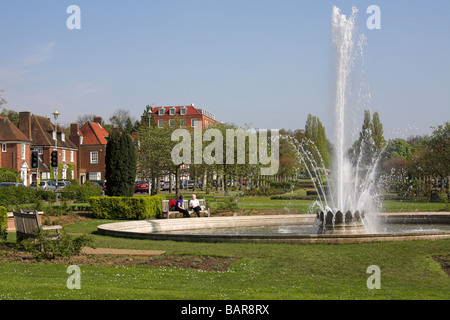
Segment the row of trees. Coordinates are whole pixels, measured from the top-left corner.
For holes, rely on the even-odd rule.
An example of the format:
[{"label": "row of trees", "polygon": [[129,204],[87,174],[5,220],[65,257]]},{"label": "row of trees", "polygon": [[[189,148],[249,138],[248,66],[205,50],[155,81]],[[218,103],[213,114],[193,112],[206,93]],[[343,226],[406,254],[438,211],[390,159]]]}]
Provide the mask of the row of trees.
[{"label": "row of trees", "polygon": [[[308,115],[304,129],[290,130],[279,130],[279,170],[275,176],[261,176],[260,169],[265,165],[250,162],[249,139],[245,139],[245,164],[212,163],[195,163],[194,152],[190,155],[192,163],[188,166],[174,164],[171,152],[179,142],[171,139],[173,131],[181,126],[179,120],[175,119],[175,123],[172,128],[168,124],[163,128],[158,128],[149,116],[148,105],[142,116],[142,123],[137,122],[131,127],[129,119],[125,121],[127,113],[121,113],[122,124],[130,124],[118,126],[123,135],[111,139],[107,147],[107,165],[117,168],[106,175],[110,185],[122,183],[121,191],[111,191],[112,194],[132,194],[133,182],[136,176],[133,172],[140,178],[151,181],[158,185],[162,176],[171,176],[176,183],[175,188],[179,187],[178,183],[183,175],[188,171],[192,180],[202,180],[204,189],[217,188],[219,180],[226,191],[229,181],[236,181],[241,186],[244,179],[252,188],[267,184],[267,180],[278,181],[293,181],[301,177],[306,177],[305,155],[319,167],[330,169],[332,165],[333,146],[327,138],[324,127],[317,116]],[[413,193],[417,196],[428,195],[433,186],[445,188],[449,172],[449,164],[450,126],[448,122],[434,129],[431,136],[412,137],[407,140],[397,139],[386,141],[383,134],[383,126],[377,111],[373,115],[366,109],[359,137],[348,151],[348,157],[361,168],[368,167],[377,160],[379,175],[391,190]],[[239,129],[235,124],[222,123],[207,128],[219,130],[224,138],[227,129]],[[204,150],[213,142],[202,140],[201,148]],[[134,132],[135,142],[131,145],[130,132]],[[123,165],[126,157],[130,167],[126,168]],[[237,158],[237,139],[233,155]],[[126,180],[129,184],[129,188],[122,186]],[[193,129],[188,129],[192,138],[194,134]],[[196,149],[193,138],[191,150]],[[133,147],[135,150],[135,158],[131,157]],[[221,150],[226,150],[225,139]]]},{"label": "row of trees", "polygon": [[[202,179],[205,187],[212,187],[213,178],[223,181],[225,189],[229,180],[240,181],[244,180],[256,182],[251,186],[264,184],[267,180],[292,181],[306,174],[304,160],[306,156],[319,167],[332,168],[333,146],[327,138],[324,127],[317,116],[308,115],[304,129],[290,130],[280,129],[279,152],[279,170],[275,176],[260,176],[261,163],[249,164],[249,140],[245,142],[246,151],[244,164],[198,164],[191,164],[188,168],[174,164],[171,158],[171,151],[178,141],[171,141],[172,131],[180,126],[176,122],[174,127],[157,128],[153,120],[148,118],[151,107],[147,106],[140,121],[134,119],[127,110],[117,109],[104,125],[112,137],[107,147],[107,174],[111,192],[115,194],[132,194],[135,176],[151,180],[156,184],[161,176],[172,175],[176,182],[188,169],[192,180]],[[363,168],[368,166],[377,160],[379,174],[389,186],[393,186],[397,191],[413,193],[417,195],[427,195],[432,187],[443,188],[448,187],[450,159],[450,125],[448,121],[434,129],[431,135],[411,137],[407,139],[394,139],[386,141],[383,135],[383,126],[377,111],[372,115],[366,109],[359,137],[348,151],[348,155],[352,162]],[[18,113],[3,107],[6,103],[0,92],[0,116],[5,116],[18,126]],[[227,123],[208,128],[218,130],[226,137],[226,129],[238,129],[236,125]],[[94,119],[94,114],[78,116],[77,122],[81,125]],[[115,189],[114,184],[121,185],[120,181],[129,183],[129,187],[122,186]],[[113,127],[117,127],[122,135],[113,136]],[[211,142],[203,140],[202,151]]]}]

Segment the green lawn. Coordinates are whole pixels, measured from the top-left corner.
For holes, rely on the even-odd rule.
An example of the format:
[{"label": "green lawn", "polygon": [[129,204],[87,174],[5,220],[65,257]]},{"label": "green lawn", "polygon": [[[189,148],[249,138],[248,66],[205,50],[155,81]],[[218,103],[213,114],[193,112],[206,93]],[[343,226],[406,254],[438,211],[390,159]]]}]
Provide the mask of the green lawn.
[{"label": "green lawn", "polygon": [[[166,254],[200,255],[207,256],[236,257],[241,258],[225,272],[211,272],[165,267],[133,267],[81,265],[81,290],[69,290],[66,286],[68,275],[66,271],[67,265],[0,263],[0,299],[185,299],[194,300],[213,299],[217,300],[230,299],[244,300],[261,299],[396,299],[441,299],[446,300],[450,298],[450,278],[430,256],[450,253],[450,244],[448,240],[335,245],[195,243],[125,239],[94,235],[95,247],[166,250]],[[93,233],[97,225],[106,222],[101,219],[67,226],[66,231],[70,233]],[[370,274],[365,272],[370,265],[378,265],[381,271],[381,289],[367,289],[366,282]]]},{"label": "green lawn", "polygon": [[[252,300],[345,299],[450,299],[450,278],[431,257],[435,255],[450,255],[450,240],[395,242],[335,245],[200,243],[127,239],[102,236],[95,234],[97,225],[113,221],[91,220],[66,226],[64,231],[75,234],[84,233],[93,235],[95,247],[106,248],[165,250],[167,254],[230,257],[240,258],[226,272],[204,271],[166,267],[136,266],[131,267],[113,266],[81,265],[81,290],[70,290],[65,286],[68,278],[67,265],[32,263],[0,263],[0,299],[81,299],[85,300],[106,299],[163,299],[167,300],[184,299],[194,300],[215,299]],[[239,209],[296,209],[305,214],[312,201],[298,200],[272,200],[268,197],[239,198]],[[445,209],[445,204],[384,201],[384,211],[435,211]],[[366,283],[369,275],[366,271],[370,265],[377,265],[381,271],[381,289],[368,289]],[[9,234],[8,242],[15,242],[15,234]],[[0,255],[8,253],[0,251]]]},{"label": "green lawn", "polygon": [[[243,197],[238,199],[238,205],[239,209],[274,209],[295,210],[299,210],[299,213],[308,213],[308,209],[314,201],[308,200],[273,200],[268,197]],[[421,211],[444,211],[447,205],[446,203],[416,202],[404,202],[389,200],[387,200],[383,202],[382,211],[387,212],[395,212],[406,211],[410,212]]]}]

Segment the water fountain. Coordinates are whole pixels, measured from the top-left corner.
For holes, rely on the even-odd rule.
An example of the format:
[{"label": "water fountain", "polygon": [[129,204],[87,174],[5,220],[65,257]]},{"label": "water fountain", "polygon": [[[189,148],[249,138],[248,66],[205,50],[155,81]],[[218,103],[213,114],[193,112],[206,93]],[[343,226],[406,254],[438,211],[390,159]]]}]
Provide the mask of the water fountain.
[{"label": "water fountain", "polygon": [[[164,240],[219,242],[270,242],[293,243],[345,243],[426,239],[450,239],[450,213],[405,213],[393,215],[385,214],[377,214],[377,201],[376,174],[377,160],[372,161],[372,165],[361,170],[360,159],[354,167],[346,156],[346,137],[349,85],[349,80],[353,64],[356,35],[355,21],[357,9],[353,7],[350,17],[343,15],[338,7],[332,7],[332,34],[336,52],[336,86],[335,111],[336,127],[335,138],[336,148],[333,168],[332,193],[327,195],[324,189],[323,173],[325,172],[323,162],[318,164],[304,146],[311,141],[291,141],[296,149],[314,183],[319,198],[311,208],[316,211],[312,214],[269,216],[241,216],[192,219],[171,219],[124,222],[100,225],[97,230],[99,234],[114,236]],[[380,219],[391,224],[420,223],[428,224],[433,223],[445,225],[443,229],[430,229],[425,231],[413,229],[399,232],[398,228],[380,232],[377,227]]]}]

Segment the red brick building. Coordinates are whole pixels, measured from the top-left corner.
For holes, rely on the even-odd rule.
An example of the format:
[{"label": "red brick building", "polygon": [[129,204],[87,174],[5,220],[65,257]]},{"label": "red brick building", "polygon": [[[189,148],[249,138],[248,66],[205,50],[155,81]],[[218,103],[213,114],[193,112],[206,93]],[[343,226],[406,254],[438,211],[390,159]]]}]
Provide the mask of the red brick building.
[{"label": "red brick building", "polygon": [[102,117],[97,117],[91,122],[86,122],[80,129],[78,123],[72,123],[70,130],[70,139],[74,145],[78,148],[78,161],[79,165],[78,176],[80,183],[84,183],[87,180],[105,180],[105,154],[107,141],[109,134],[103,126]]},{"label": "red brick building", "polygon": [[[76,179],[77,157],[78,149],[65,135],[64,130],[59,126],[56,127],[49,118],[41,116],[33,115],[28,111],[19,113],[19,129],[31,142],[31,150],[35,150],[39,151],[39,172],[40,178],[44,180],[49,179],[54,179],[54,171],[51,167],[51,152],[57,149],[58,153],[58,180],[63,180]],[[36,179],[36,172],[31,172],[33,182]]]},{"label": "red brick building", "polygon": [[181,128],[185,127],[188,128],[194,128],[201,124],[203,128],[207,128],[211,124],[218,123],[215,119],[215,115],[204,109],[199,109],[195,108],[193,104],[187,106],[161,106],[153,108],[153,116],[155,123],[158,127],[163,127],[167,125],[173,128],[178,123]]},{"label": "red brick building", "polygon": [[29,186],[31,182],[30,171],[30,152],[31,140],[22,132],[6,117],[0,117],[0,144],[1,148],[0,155],[0,167],[7,167],[15,170],[20,173],[20,177],[25,186]]}]

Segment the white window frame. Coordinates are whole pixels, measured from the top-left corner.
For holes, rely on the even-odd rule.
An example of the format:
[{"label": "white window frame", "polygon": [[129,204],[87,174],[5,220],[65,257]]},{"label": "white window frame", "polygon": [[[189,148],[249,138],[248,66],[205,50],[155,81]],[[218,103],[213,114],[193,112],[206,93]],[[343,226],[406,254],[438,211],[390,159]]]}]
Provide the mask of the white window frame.
[{"label": "white window frame", "polygon": [[90,164],[98,164],[98,151],[93,151],[95,152],[90,152]]},{"label": "white window frame", "polygon": [[70,162],[73,163],[74,161],[74,151],[70,151]]},{"label": "white window frame", "polygon": [[22,142],[21,147],[22,160],[25,160],[26,158],[26,150],[25,143],[23,143]]},{"label": "white window frame", "polygon": [[198,119],[193,118],[192,120],[191,118],[191,127],[196,128],[197,127],[197,123]]},{"label": "white window frame", "polygon": [[164,127],[164,120],[163,119],[159,119],[158,122],[158,127],[160,128]]},{"label": "white window frame", "polygon": [[54,132],[53,130],[52,135],[53,140],[56,140],[57,136],[57,134],[55,130]]},{"label": "white window frame", "polygon": [[165,109],[163,108],[159,108],[158,110],[158,114],[159,116],[163,116],[165,113]]},{"label": "white window frame", "polygon": [[180,127],[186,127],[186,119],[180,119]]},{"label": "white window frame", "polygon": [[169,127],[174,127],[175,124],[175,120],[173,119],[169,119]]},{"label": "white window frame", "polygon": [[169,111],[169,115],[175,115],[176,113],[176,108],[170,108]]},{"label": "white window frame", "polygon": [[187,113],[187,108],[184,107],[180,109],[180,115],[186,115]]},{"label": "white window frame", "polygon": [[6,143],[2,143],[2,152],[7,152],[7,144]]},{"label": "white window frame", "polygon": [[65,142],[65,134],[63,131],[61,134],[61,140]]},{"label": "white window frame", "polygon": [[101,180],[101,172],[89,172],[88,175],[88,180],[92,180],[96,181]]}]

